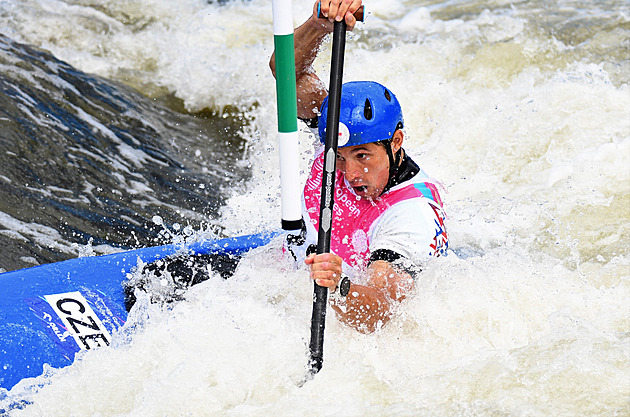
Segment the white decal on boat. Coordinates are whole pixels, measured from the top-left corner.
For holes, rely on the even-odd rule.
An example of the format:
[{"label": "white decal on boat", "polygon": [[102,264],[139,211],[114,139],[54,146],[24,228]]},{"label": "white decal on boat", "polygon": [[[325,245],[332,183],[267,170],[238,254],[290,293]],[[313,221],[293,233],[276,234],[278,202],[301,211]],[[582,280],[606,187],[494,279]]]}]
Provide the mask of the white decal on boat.
[{"label": "white decal on boat", "polygon": [[102,346],[108,346],[111,342],[111,336],[86,300],[80,292],[69,292],[60,294],[46,295],[45,299],[63,322],[67,330],[73,337],[80,349],[87,350]]}]

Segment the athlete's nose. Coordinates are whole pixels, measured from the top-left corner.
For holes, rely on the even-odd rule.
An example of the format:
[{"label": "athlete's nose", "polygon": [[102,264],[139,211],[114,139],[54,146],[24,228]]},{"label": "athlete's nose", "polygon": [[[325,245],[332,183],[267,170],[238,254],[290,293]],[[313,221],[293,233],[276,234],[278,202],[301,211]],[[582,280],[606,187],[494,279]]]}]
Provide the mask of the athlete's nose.
[{"label": "athlete's nose", "polygon": [[343,171],[347,181],[350,182],[356,181],[361,179],[363,174],[363,170],[359,163],[354,162],[350,159],[343,162],[344,170]]}]

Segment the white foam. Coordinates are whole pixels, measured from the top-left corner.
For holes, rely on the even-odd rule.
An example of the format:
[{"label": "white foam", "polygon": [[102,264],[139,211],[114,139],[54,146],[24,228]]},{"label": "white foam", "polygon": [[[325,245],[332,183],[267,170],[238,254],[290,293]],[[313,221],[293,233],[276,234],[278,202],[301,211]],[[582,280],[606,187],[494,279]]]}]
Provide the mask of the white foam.
[{"label": "white foam", "polygon": [[[363,336],[337,323],[331,310],[327,320],[324,369],[313,380],[298,388],[306,365],[312,286],[304,269],[295,270],[280,254],[279,244],[248,255],[230,281],[215,278],[194,288],[186,301],[165,309],[140,303],[129,320],[129,334],[116,335],[117,348],[93,351],[75,365],[40,381],[51,382],[34,395],[22,385],[14,390],[35,402],[20,415],[330,415],[580,415],[623,414],[627,408],[630,347],[629,329],[630,277],[628,194],[630,190],[630,100],[627,67],[618,56],[594,55],[585,44],[573,45],[548,32],[545,24],[559,24],[550,13],[576,13],[589,23],[589,9],[557,10],[552,2],[545,2],[548,12],[534,14],[528,3],[489,2],[484,12],[469,3],[450,2],[425,8],[419,2],[368,2],[369,19],[348,40],[344,80],[374,79],[388,85],[397,95],[405,111],[407,145],[427,172],[446,185],[445,199],[452,254],[433,263],[419,277],[415,295],[404,302],[392,322],[375,335]],[[20,33],[24,40],[43,45],[80,68],[140,85],[150,82],[181,98],[190,110],[236,106],[254,121],[240,132],[247,141],[246,160],[235,163],[252,165],[252,181],[237,187],[218,220],[231,235],[278,227],[280,219],[274,82],[266,63],[273,49],[270,2],[258,0],[225,4],[189,1],[106,2],[96,14],[89,6],[64,6],[64,19],[50,10],[53,3],[31,0],[13,6],[15,20],[28,25]],[[300,132],[301,168],[306,171],[312,156],[313,137]],[[0,216],[0,222],[13,233],[32,236],[31,227]],[[330,44],[326,44],[315,66],[327,81]],[[311,1],[294,1],[296,24],[310,13]],[[435,18],[451,6],[470,12],[449,20]],[[56,240],[52,231],[41,231],[40,239]],[[623,19],[618,12],[607,12],[607,20]],[[197,215],[173,204],[183,217]],[[610,11],[625,3],[611,1]],[[145,199],[142,186],[131,185]],[[41,14],[33,20],[31,8]]]}]

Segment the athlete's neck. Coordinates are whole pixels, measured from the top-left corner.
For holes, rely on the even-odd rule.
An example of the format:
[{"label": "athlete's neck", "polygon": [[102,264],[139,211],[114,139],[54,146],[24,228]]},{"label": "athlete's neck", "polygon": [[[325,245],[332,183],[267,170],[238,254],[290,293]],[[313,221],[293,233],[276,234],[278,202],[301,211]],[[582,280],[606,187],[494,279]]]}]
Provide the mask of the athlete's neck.
[{"label": "athlete's neck", "polygon": [[401,149],[402,153],[401,161],[391,177],[390,178],[383,192],[384,193],[393,187],[406,181],[414,177],[420,170],[419,166]]}]

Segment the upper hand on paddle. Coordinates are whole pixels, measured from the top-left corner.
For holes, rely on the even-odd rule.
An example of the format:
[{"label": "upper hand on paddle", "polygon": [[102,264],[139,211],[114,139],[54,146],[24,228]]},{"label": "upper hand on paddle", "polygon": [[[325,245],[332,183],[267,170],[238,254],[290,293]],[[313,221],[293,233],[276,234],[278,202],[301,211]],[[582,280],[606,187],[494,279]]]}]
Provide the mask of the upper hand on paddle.
[{"label": "upper hand on paddle", "polygon": [[[352,30],[357,22],[357,20],[353,14],[362,6],[362,0],[323,0],[315,2],[312,20],[317,23],[325,27],[329,32],[333,31],[335,21],[341,21],[345,19],[347,26],[347,30]],[[318,16],[318,5],[321,5],[321,13],[326,19],[320,19]]]}]

